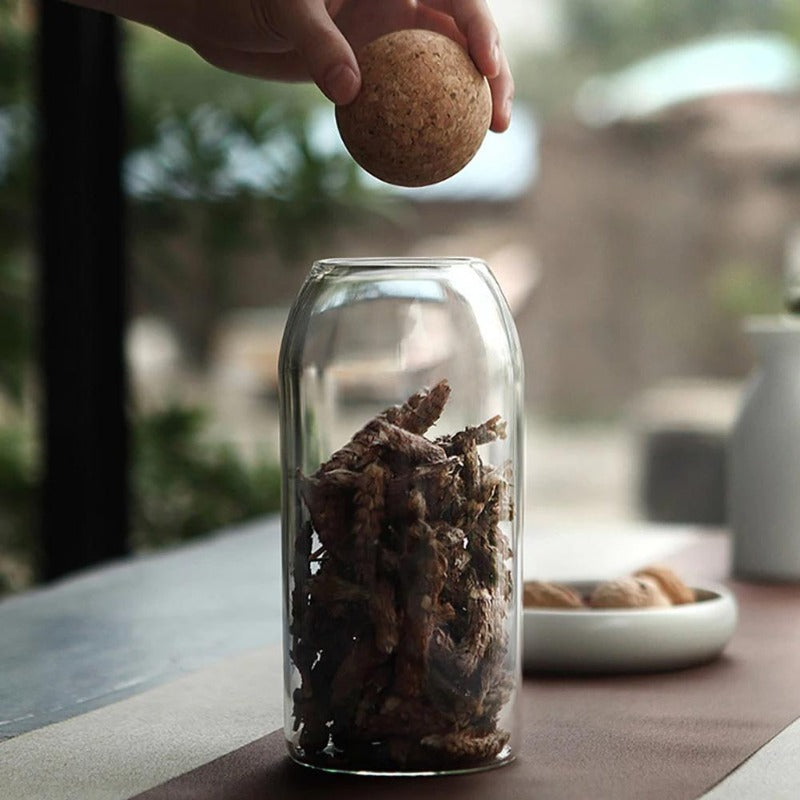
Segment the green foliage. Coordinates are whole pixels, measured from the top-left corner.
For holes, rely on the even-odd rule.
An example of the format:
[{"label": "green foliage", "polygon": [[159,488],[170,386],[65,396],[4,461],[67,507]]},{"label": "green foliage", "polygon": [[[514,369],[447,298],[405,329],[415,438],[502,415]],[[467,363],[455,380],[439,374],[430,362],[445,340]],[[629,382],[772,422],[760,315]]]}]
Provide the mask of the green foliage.
[{"label": "green foliage", "polygon": [[205,414],[197,409],[173,406],[137,419],[134,432],[134,469],[133,473],[134,507],[132,525],[134,545],[138,548],[150,548],[193,538],[238,521],[278,510],[280,502],[280,468],[265,457],[247,465],[230,447],[204,441]]},{"label": "green foliage", "polygon": [[33,184],[33,125],[30,108],[30,35],[12,22],[15,4],[6,3],[0,11],[0,391],[18,402],[21,398],[24,370],[28,359],[29,335],[30,260],[26,252],[33,216],[32,200]]},{"label": "green foliage", "polygon": [[32,525],[32,503],[36,486],[36,472],[31,433],[27,427],[19,423],[11,423],[0,428],[0,551],[5,549],[17,552],[29,553],[30,539],[28,533]]},{"label": "green foliage", "polygon": [[[155,145],[128,160],[128,179],[134,194],[130,205],[133,252],[137,255],[133,282],[137,294],[154,300],[177,328],[184,350],[200,368],[207,363],[211,338],[222,315],[234,304],[233,291],[238,281],[242,255],[252,252],[287,263],[295,263],[335,228],[361,218],[362,213],[375,205],[371,194],[359,185],[356,165],[346,156],[321,152],[311,144],[312,110],[282,101],[269,108],[233,111],[206,104],[188,111],[177,111],[159,121]],[[187,291],[192,297],[192,304],[186,304]]]},{"label": "green foliage", "polygon": [[716,306],[724,315],[736,318],[741,318],[749,315],[781,313],[783,307],[781,282],[770,274],[764,266],[741,262],[734,262],[723,267],[716,272],[710,285],[710,292]]},{"label": "green foliage", "polygon": [[[298,102],[277,101],[270,107],[234,111],[207,103],[188,110],[172,111],[158,122],[151,146],[129,158],[128,179],[134,193],[134,206],[141,205],[151,217],[160,213],[163,224],[156,229],[156,235],[187,229],[189,216],[203,215],[203,249],[212,252],[216,264],[220,255],[250,245],[270,243],[284,259],[302,255],[334,226],[366,212],[374,205],[373,193],[360,186],[356,164],[345,154],[320,151],[311,141],[316,110]],[[219,216],[224,206],[233,210],[233,214]],[[249,229],[245,224],[253,219],[257,224]]]},{"label": "green foliage", "polygon": [[315,121],[324,108],[333,111],[315,87],[287,86],[228,74],[203,62],[193,51],[139,26],[128,26],[126,63],[131,151],[125,172],[132,194],[129,206],[132,251],[136,257],[133,279],[134,294],[171,319],[189,359],[199,368],[207,365],[212,335],[222,314],[237,302],[234,294],[245,255],[255,253],[266,263],[294,264],[303,261],[332,231],[376,211],[375,195],[360,184],[356,165],[344,154],[314,145]]},{"label": "green foliage", "polygon": [[33,438],[29,429],[17,421],[0,427],[0,598],[4,593],[23,587],[29,581],[36,555],[34,531],[36,523],[35,514],[38,480],[32,444]]},{"label": "green foliage", "polygon": [[[131,476],[131,542],[135,549],[151,549],[193,538],[252,517],[277,511],[280,506],[280,467],[266,456],[247,463],[233,448],[207,441],[207,414],[196,408],[172,406],[166,409],[137,416],[133,421],[133,446]],[[32,566],[36,561],[36,512],[39,481],[35,438],[29,425],[13,420],[0,427],[0,597],[6,592],[23,587],[32,575]]]},{"label": "green foliage", "polygon": [[[279,225],[278,239],[292,228],[285,211],[266,215],[258,210],[270,201],[248,187],[225,185],[225,164],[232,138],[238,137],[255,148],[282,134],[292,140],[297,128],[288,133],[283,115],[287,103],[264,83],[228,76],[202,64],[194,54],[156,34],[141,32],[142,50],[133,41],[129,54],[137,90],[130,93],[129,149],[155,148],[166,130],[180,158],[167,162],[169,179],[185,191],[163,191],[163,186],[132,198],[133,235],[154,239],[178,232],[195,245],[186,255],[211,273],[209,294],[224,308],[226,281],[236,278],[231,259],[243,247],[256,244],[247,227],[248,216],[258,216],[263,227],[259,236],[270,235],[270,226]],[[22,422],[23,379],[30,363],[30,304],[32,300],[32,235],[34,173],[31,74],[32,32],[17,24],[12,8],[0,6],[0,406],[6,397],[10,409],[0,426],[0,593],[30,579],[35,561],[36,503],[39,481],[36,460],[37,431]],[[265,458],[248,464],[233,449],[206,442],[205,416],[196,410],[174,408],[132,420],[133,451],[131,469],[133,544],[149,548],[203,533],[278,508],[279,468]],[[318,196],[334,202],[338,177],[331,180],[323,159],[303,166],[306,142],[297,148],[301,179],[294,189],[295,172],[284,172],[284,183],[277,185],[285,202],[300,202],[314,193],[309,187],[315,180],[331,188]],[[188,265],[172,262],[176,280],[183,280],[183,293],[193,297],[202,290],[187,282]],[[321,215],[315,198],[308,213],[293,209],[299,224],[313,224]],[[296,121],[308,112],[305,101],[285,114]],[[143,65],[148,47],[163,54]]]},{"label": "green foliage", "polygon": [[777,31],[800,42],[800,3],[793,0],[570,0],[562,4],[565,17],[566,47],[564,52],[528,54],[515,71],[520,96],[535,104],[540,114],[547,115],[568,108],[577,89],[590,75],[617,70],[660,51],[707,35],[759,30]]},{"label": "green foliage", "polygon": [[800,3],[795,2],[795,0],[791,0],[784,3],[783,13],[782,11],[780,28],[787,36],[791,38],[798,44],[800,44]]},{"label": "green foliage", "polygon": [[19,24],[19,3],[12,0],[0,0],[0,107],[16,103],[30,95],[30,89],[33,77],[32,63],[31,33],[26,26]]},{"label": "green foliage", "polygon": [[15,402],[21,403],[25,371],[28,361],[30,334],[29,305],[29,296],[30,272],[27,265],[10,256],[4,258],[0,252],[0,393],[4,393]]},{"label": "green foliage", "polygon": [[790,8],[796,4],[796,0],[716,0],[708,2],[693,0],[617,0],[575,0],[564,5],[573,49],[591,52],[600,66],[606,69],[617,68],[659,50],[710,34],[748,30],[780,30],[785,28]]}]

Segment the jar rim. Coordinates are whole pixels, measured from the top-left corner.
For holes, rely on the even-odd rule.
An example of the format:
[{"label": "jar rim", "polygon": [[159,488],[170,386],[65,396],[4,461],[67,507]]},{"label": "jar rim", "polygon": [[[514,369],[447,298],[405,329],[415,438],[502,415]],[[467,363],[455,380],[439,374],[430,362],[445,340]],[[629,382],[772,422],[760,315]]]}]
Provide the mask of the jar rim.
[{"label": "jar rim", "polygon": [[487,265],[483,259],[467,256],[369,256],[367,257],[336,257],[320,259],[314,262],[314,270],[320,269],[325,270],[342,267],[372,268],[376,269],[405,267],[410,268],[441,268],[462,265]]}]

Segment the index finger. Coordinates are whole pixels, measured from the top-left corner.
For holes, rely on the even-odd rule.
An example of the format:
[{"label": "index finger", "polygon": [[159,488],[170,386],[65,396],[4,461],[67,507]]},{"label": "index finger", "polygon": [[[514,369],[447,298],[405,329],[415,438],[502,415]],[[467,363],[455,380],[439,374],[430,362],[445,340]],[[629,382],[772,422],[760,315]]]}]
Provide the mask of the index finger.
[{"label": "index finger", "polygon": [[500,46],[499,33],[485,0],[419,0],[420,4],[451,16],[466,40],[469,52],[479,70],[489,79],[498,78],[503,68],[503,62]]}]

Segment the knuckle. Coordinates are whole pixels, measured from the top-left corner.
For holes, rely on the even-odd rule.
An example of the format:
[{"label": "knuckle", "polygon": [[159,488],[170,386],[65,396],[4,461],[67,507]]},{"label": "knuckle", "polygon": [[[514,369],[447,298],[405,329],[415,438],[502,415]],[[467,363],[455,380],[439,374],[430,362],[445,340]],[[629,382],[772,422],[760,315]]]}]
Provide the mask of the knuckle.
[{"label": "knuckle", "polygon": [[263,0],[249,0],[251,17],[259,30],[263,34],[283,40],[286,40],[285,29],[283,22],[284,16],[281,2],[266,2]]}]

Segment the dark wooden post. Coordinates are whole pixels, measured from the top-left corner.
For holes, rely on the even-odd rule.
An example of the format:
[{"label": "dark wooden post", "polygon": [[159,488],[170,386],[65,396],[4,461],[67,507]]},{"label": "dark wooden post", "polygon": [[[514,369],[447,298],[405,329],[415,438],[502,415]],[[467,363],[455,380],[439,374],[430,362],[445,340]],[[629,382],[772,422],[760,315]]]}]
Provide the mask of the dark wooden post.
[{"label": "dark wooden post", "polygon": [[123,204],[120,170],[122,150],[122,100],[119,76],[119,29],[115,18],[52,0],[40,0],[39,71],[40,170],[38,248],[40,271],[40,356],[42,383],[42,430],[44,471],[41,502],[41,577],[47,581],[76,569],[124,554],[127,550],[127,443],[125,413],[126,388],[123,343],[125,311],[125,277],[123,239]]}]

